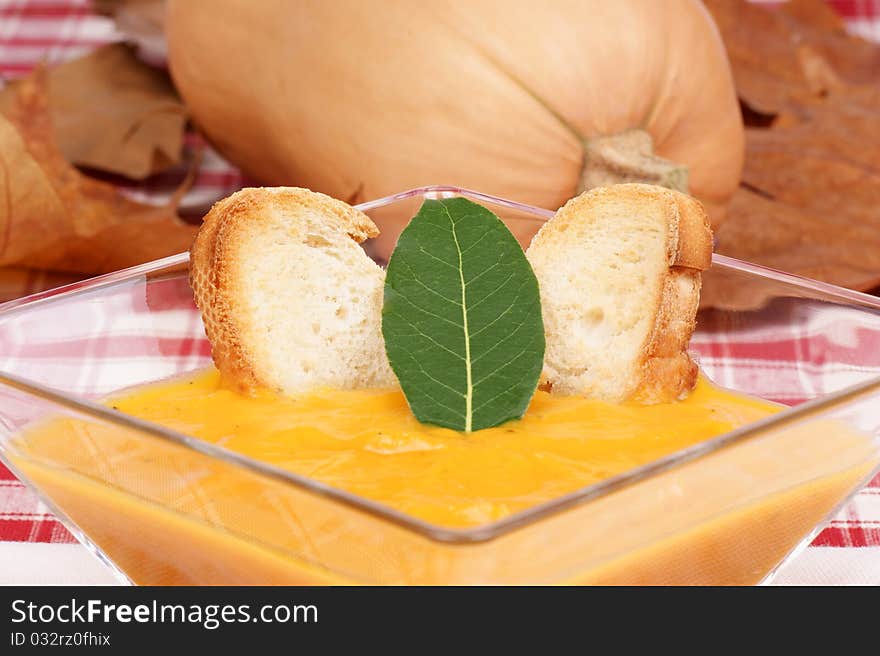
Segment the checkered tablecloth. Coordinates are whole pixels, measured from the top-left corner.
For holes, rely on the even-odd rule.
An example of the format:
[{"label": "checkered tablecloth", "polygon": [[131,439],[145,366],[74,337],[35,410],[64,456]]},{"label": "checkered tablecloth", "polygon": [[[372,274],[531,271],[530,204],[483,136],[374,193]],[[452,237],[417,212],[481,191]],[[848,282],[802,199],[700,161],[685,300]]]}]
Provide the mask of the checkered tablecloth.
[{"label": "checkered tablecloth", "polygon": [[[801,322],[797,335],[788,330],[789,317],[782,316],[761,330],[718,341],[705,331],[693,340],[704,370],[723,384],[742,381],[725,380],[730,376],[754,376],[749,383],[766,397],[793,404],[829,389],[837,389],[859,371],[827,365],[828,348],[850,349],[868,367],[880,367],[880,329],[843,331],[838,343],[828,345],[823,328],[830,321],[845,325],[845,319],[826,310]],[[109,572],[82,547],[36,497],[0,464],[0,583],[107,583],[113,580]],[[55,62],[79,55],[98,45],[120,39],[109,19],[93,15],[88,0],[0,0],[0,73],[11,78],[25,74],[40,60]],[[786,567],[776,580],[791,583],[880,583],[880,480],[875,480],[819,535],[814,544]],[[27,348],[11,334],[0,334],[0,367],[29,370],[38,381],[44,369],[64,367],[66,362],[82,362],[82,349],[94,349],[94,335],[78,333],[76,321],[46,324],[40,349]],[[208,347],[186,293],[169,289],[167,298],[161,294],[152,301],[169,303],[161,356],[173,371],[207,361]],[[243,185],[240,173],[210,151],[197,181],[183,204],[199,208]],[[91,388],[84,392],[96,394],[113,390],[113,369],[129,371],[157,353],[145,354],[115,351],[88,353],[102,362],[101,374],[90,380],[90,371],[76,371]],[[880,40],[880,0],[835,0],[832,4],[843,12],[853,30],[864,36]],[[141,200],[164,198],[180,179],[175,171],[126,189]],[[36,343],[31,334],[26,343]],[[726,365],[736,360],[736,369]],[[778,312],[788,311],[783,303]]]}]

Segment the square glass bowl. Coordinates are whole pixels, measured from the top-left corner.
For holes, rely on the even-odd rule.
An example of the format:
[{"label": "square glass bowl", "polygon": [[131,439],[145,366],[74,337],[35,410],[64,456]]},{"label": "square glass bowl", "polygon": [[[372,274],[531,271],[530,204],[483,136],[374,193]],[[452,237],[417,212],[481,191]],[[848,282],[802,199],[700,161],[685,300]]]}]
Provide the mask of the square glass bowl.
[{"label": "square glass bowl", "polygon": [[[187,256],[183,254],[0,305],[0,456],[5,464],[34,488],[73,533],[128,581],[146,584],[546,584],[569,583],[734,584],[764,582],[787,557],[812,539],[831,515],[877,472],[880,456],[880,301],[872,297],[718,256],[706,281],[731,309],[703,309],[690,347],[706,375],[723,387],[794,406],[778,414],[621,475],[496,522],[461,531],[435,526],[373,502],[97,404],[109,393],[209,366],[210,350],[186,280]],[[552,213],[457,188],[428,186],[359,206],[378,222],[385,235],[365,248],[380,261],[423,199],[461,195],[483,204],[501,216],[524,243]],[[22,429],[51,418],[66,424],[64,449],[21,439]]]}]

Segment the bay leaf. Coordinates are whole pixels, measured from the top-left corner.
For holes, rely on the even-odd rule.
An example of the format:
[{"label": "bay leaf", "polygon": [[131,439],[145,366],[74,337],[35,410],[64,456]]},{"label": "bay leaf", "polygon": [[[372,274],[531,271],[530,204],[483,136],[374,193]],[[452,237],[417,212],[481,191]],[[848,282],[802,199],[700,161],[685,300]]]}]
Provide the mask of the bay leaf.
[{"label": "bay leaf", "polygon": [[414,415],[422,422],[469,432],[493,426],[523,416],[534,394],[542,368],[545,345],[538,282],[518,242],[501,220],[485,208],[464,198],[427,201],[401,234],[387,268],[382,326],[388,357]]}]

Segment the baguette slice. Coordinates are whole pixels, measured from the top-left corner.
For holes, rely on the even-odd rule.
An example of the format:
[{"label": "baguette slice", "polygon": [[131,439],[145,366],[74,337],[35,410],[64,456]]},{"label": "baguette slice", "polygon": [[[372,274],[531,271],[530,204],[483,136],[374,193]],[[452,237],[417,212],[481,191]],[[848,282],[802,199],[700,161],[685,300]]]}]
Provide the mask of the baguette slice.
[{"label": "baguette slice", "polygon": [[246,188],[215,204],[207,215],[191,250],[190,279],[212,348],[212,356],[226,383],[245,393],[265,387],[289,395],[324,386],[344,389],[397,385],[388,363],[380,327],[385,273],[365,253],[358,243],[379,233],[368,216],[337,200],[302,188]]},{"label": "baguette slice", "polygon": [[702,272],[711,264],[712,233],[700,203],[683,194],[647,184],[622,184],[592,190],[568,201],[534,238],[526,254],[539,280],[546,337],[544,372],[545,385],[555,393],[584,396],[615,402],[630,400],[648,404],[674,400],[686,396],[696,383],[697,367],[687,352],[698,306]]}]

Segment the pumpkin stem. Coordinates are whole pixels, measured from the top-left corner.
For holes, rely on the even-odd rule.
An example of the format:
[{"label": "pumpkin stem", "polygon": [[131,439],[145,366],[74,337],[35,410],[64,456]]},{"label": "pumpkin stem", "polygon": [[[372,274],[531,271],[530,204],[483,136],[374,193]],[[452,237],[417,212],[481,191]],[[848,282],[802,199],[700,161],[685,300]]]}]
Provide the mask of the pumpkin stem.
[{"label": "pumpkin stem", "polygon": [[653,142],[651,137],[645,130],[633,129],[615,135],[595,137],[584,141],[584,163],[577,193],[597,187],[626,182],[645,182],[688,193],[688,168],[657,156],[653,152]]}]

